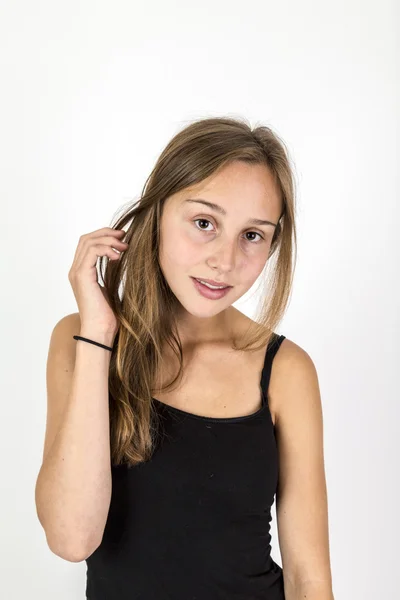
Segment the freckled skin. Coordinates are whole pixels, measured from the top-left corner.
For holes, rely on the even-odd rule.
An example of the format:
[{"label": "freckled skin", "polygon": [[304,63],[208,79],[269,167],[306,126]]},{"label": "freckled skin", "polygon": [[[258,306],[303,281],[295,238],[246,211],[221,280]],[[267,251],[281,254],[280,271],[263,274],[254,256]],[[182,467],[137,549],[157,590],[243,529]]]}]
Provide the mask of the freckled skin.
[{"label": "freckled skin", "polygon": [[[180,318],[183,328],[190,331],[192,335],[222,332],[227,325],[230,306],[246,293],[258,278],[266,263],[274,230],[270,225],[247,225],[249,218],[267,219],[277,224],[282,208],[279,191],[267,166],[263,165],[251,165],[237,161],[226,166],[213,176],[202,182],[167,198],[161,219],[160,244],[160,266],[171,289],[181,304]],[[225,282],[234,286],[225,297],[215,300],[204,298],[197,291],[190,277],[206,278]],[[188,198],[199,198],[213,202],[223,207],[228,214],[223,215],[203,204],[184,202]]]}]

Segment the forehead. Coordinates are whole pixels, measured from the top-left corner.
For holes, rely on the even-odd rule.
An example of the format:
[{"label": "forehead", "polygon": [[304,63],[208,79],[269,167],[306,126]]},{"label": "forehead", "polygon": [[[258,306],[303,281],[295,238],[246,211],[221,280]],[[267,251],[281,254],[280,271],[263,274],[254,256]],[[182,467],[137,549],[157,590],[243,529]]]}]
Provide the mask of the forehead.
[{"label": "forehead", "polygon": [[250,210],[257,210],[261,219],[265,211],[277,220],[281,213],[281,195],[279,187],[272,172],[267,165],[246,163],[242,161],[235,161],[221,168],[210,177],[196,184],[179,191],[168,199],[168,203],[176,208],[198,209],[201,205],[185,202],[189,198],[203,198],[217,203],[226,209],[227,214],[230,214],[229,207],[234,208],[235,214],[239,211],[246,213]]}]

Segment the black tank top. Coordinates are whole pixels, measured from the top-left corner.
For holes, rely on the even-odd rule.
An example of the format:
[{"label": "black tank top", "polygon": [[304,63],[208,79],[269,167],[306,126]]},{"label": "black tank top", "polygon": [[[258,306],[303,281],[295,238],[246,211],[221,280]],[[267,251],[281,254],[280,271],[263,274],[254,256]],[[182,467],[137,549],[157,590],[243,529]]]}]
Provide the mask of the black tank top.
[{"label": "black tank top", "polygon": [[129,468],[125,465],[112,466],[112,498],[101,545],[86,559],[87,573],[86,597],[90,600],[284,600],[283,569],[271,558],[270,533],[271,512],[278,481],[278,454],[274,428],[268,404],[267,393],[273,359],[285,336],[275,334],[266,351],[260,384],[263,404],[254,414],[230,418],[213,418],[194,415],[154,399],[164,433],[150,461]]}]

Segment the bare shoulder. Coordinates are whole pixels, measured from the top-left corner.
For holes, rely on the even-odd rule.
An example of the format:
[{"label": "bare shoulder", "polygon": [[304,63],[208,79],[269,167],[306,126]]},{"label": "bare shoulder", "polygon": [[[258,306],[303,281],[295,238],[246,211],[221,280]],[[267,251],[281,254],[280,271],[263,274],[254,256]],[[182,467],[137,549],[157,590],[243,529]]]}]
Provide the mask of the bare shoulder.
[{"label": "bare shoulder", "polygon": [[306,350],[288,338],[284,338],[274,358],[269,389],[270,403],[273,409],[277,424],[282,416],[288,413],[294,416],[305,408],[305,404],[312,405],[319,411],[320,405],[320,397],[318,376],[314,361]]},{"label": "bare shoulder", "polygon": [[75,361],[76,345],[76,340],[73,339],[73,335],[79,334],[81,325],[79,313],[72,313],[63,317],[55,324],[50,337],[47,361],[47,374],[51,375],[53,370],[60,366],[61,362],[64,366],[64,368],[73,367]]},{"label": "bare shoulder", "polygon": [[278,369],[296,365],[301,367],[301,365],[307,368],[306,365],[310,366],[314,364],[310,356],[306,350],[288,338],[286,336],[281,343],[279,349],[274,360],[274,365],[279,365]]},{"label": "bare shoulder", "polygon": [[79,312],[75,312],[67,315],[61,318],[55,325],[52,332],[52,337],[54,336],[63,335],[71,333],[75,336],[80,329],[81,324]]},{"label": "bare shoulder", "polygon": [[76,340],[73,339],[73,335],[79,334],[80,328],[80,317],[79,313],[72,313],[63,317],[55,324],[50,337],[47,359],[46,370],[47,408],[46,430],[43,454],[43,461],[51,446],[61,421],[63,412],[70,389],[75,364],[76,352]]}]

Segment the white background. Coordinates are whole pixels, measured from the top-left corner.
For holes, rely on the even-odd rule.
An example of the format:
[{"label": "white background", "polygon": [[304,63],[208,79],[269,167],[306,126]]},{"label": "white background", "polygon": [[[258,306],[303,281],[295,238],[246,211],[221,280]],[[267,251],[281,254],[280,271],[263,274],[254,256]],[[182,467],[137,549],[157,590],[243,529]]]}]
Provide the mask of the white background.
[{"label": "white background", "polygon": [[[294,163],[298,190],[299,254],[292,300],[278,331],[308,351],[318,370],[324,414],[325,461],[328,489],[331,560],[335,600],[396,600],[398,591],[399,494],[396,489],[399,425],[399,199],[399,23],[394,1],[245,1],[159,2],[98,1],[15,1],[1,4],[0,184],[3,253],[1,284],[2,347],[1,440],[1,558],[0,597],[9,600],[68,600],[85,598],[86,563],[70,563],[51,553],[35,512],[34,487],[41,461],[46,415],[45,365],[50,334],[57,320],[77,309],[67,276],[80,235],[108,225],[121,205],[138,197],[145,180],[163,147],[177,131],[198,117],[235,115],[270,126],[285,140]],[[281,563],[275,520],[273,524],[273,558]],[[251,316],[256,300],[236,306]]]}]

